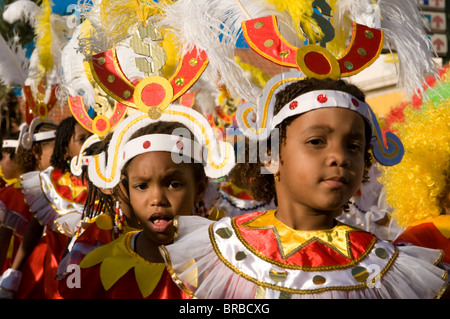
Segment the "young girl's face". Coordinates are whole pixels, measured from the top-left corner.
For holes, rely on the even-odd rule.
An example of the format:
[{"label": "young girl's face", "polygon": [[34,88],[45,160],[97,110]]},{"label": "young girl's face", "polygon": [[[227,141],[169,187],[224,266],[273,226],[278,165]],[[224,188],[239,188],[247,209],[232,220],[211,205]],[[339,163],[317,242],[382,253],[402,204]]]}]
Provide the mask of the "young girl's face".
[{"label": "young girl's face", "polygon": [[285,143],[281,146],[281,154],[279,167],[280,179],[276,186],[278,204],[287,201],[293,205],[303,207],[310,211],[332,211],[338,213],[356,191],[361,183],[364,171],[365,127],[363,118],[356,112],[340,108],[326,108],[308,112],[298,117],[287,127]]},{"label": "young girl's face", "polygon": [[200,199],[201,188],[198,181],[195,180],[193,168],[191,164],[176,164],[172,161],[170,152],[149,152],[137,156],[129,163],[128,170],[129,195],[132,208],[145,233],[151,240],[159,245],[171,243],[174,238],[174,230],[173,220],[176,215],[190,215],[196,201]]},{"label": "young girl's face", "polygon": [[66,155],[67,159],[70,159],[74,157],[74,156],[78,156],[83,144],[90,135],[90,133],[84,128],[79,124],[77,123],[74,128],[74,132],[69,142]]}]

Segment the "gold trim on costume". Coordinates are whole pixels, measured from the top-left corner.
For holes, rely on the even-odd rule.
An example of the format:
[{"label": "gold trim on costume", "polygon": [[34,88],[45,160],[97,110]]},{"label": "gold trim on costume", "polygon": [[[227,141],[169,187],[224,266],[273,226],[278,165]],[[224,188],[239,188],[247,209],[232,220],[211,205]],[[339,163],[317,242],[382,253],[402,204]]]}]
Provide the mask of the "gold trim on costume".
[{"label": "gold trim on costume", "polygon": [[[238,275],[245,279],[250,281],[259,286],[286,293],[297,294],[304,294],[319,293],[327,291],[336,290],[348,291],[360,289],[364,289],[368,287],[368,283],[363,283],[358,285],[346,286],[337,286],[306,290],[283,287],[269,283],[261,281],[246,274],[238,269],[232,264],[223,256],[218,248],[217,244],[214,237],[213,224],[209,225],[209,235],[212,246],[216,254],[219,259],[223,263],[230,269]],[[383,277],[390,268],[398,256],[398,250],[394,247],[395,251],[393,255],[389,261],[380,273],[376,276],[375,281]],[[281,265],[286,268],[291,265],[283,264]],[[270,258],[268,261],[270,262]]]},{"label": "gold trim on costume", "polygon": [[[238,227],[234,218],[231,220],[231,224],[234,230],[237,237],[244,246],[250,251],[261,259],[278,266],[289,269],[308,271],[324,271],[342,269],[350,268],[354,266],[366,257],[372,250],[378,239],[374,236],[374,238],[366,250],[363,254],[357,258],[346,264],[342,265],[327,266],[315,267],[308,267],[283,263],[269,258],[257,250],[247,243],[240,233]],[[324,244],[341,254],[343,254],[337,248],[333,248],[333,245],[326,244],[326,242],[319,241]],[[309,241],[300,246],[294,253],[309,243]],[[281,244],[281,239],[277,239],[277,243],[279,240],[279,248]],[[266,229],[270,229],[269,224]],[[280,254],[284,254],[283,253],[280,249]],[[359,231],[358,229],[354,229],[354,231]],[[243,224],[251,222],[249,221]]]},{"label": "gold trim on costume", "polygon": [[179,279],[172,266],[172,262],[170,256],[170,255],[164,245],[159,246],[161,252],[162,251],[164,255],[164,259],[166,260],[166,268],[170,275],[172,279],[179,288],[193,299],[197,299],[197,297],[195,296],[193,291],[186,287],[181,279]]}]

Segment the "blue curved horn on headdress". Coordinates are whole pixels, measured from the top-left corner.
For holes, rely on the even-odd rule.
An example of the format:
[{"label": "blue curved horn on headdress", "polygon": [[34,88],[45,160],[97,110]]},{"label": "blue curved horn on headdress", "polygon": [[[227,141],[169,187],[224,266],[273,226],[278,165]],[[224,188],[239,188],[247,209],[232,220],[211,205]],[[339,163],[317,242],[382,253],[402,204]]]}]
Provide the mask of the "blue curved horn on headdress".
[{"label": "blue curved horn on headdress", "polygon": [[373,131],[374,137],[371,142],[373,147],[373,154],[376,160],[381,164],[385,166],[392,166],[400,163],[403,157],[404,153],[404,148],[402,143],[398,136],[393,133],[389,131],[385,133],[386,146],[383,140],[383,135],[380,128],[378,121],[373,111],[369,108],[372,117]]}]

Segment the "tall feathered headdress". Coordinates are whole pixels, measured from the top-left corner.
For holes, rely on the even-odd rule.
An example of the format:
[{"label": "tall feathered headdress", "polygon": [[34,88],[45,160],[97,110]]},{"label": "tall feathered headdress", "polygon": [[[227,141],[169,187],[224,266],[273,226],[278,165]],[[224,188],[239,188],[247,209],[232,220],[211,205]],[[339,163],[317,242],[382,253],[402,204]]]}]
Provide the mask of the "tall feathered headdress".
[{"label": "tall feathered headdress", "polygon": [[253,103],[247,103],[239,107],[237,117],[239,126],[246,136],[252,139],[261,140],[267,139],[276,125],[282,122],[285,118],[319,108],[330,107],[344,107],[358,112],[370,123],[375,138],[372,141],[374,156],[382,165],[393,165],[399,162],[403,155],[403,147],[397,136],[390,132],[386,132],[384,139],[377,118],[368,104],[342,92],[328,91],[315,91],[302,95],[282,108],[278,114],[274,116],[275,95],[289,84],[300,80],[306,77],[337,79],[355,74],[368,67],[377,59],[384,45],[384,31],[377,28],[359,23],[353,21],[351,37],[342,53],[336,56],[326,48],[326,43],[311,43],[298,47],[291,44],[280,34],[277,21],[277,17],[273,15],[247,20],[242,23],[244,35],[250,47],[260,55],[278,65],[297,69],[298,70],[277,75],[268,82],[261,97],[259,104],[255,107]]},{"label": "tall feathered headdress", "polygon": [[[241,22],[250,18],[277,14],[281,32],[286,39],[292,41],[294,45],[298,44],[297,28],[292,23],[298,21],[312,13],[311,5],[307,6],[308,10],[301,9],[307,4],[313,1],[287,1],[283,4],[279,1],[249,0],[226,1],[216,0],[202,0],[196,1],[180,0],[170,5],[163,5],[162,17],[157,25],[165,29],[174,35],[180,46],[185,46],[189,49],[194,46],[206,52],[210,61],[208,68],[202,76],[219,86],[224,86],[232,92],[233,96],[239,96],[247,101],[256,102],[261,92],[253,87],[245,76],[244,72],[234,60],[234,52],[237,40],[241,32]],[[295,11],[298,15],[291,15],[289,10]],[[292,20],[293,16],[297,18]]]},{"label": "tall feathered headdress", "polygon": [[[101,88],[111,97],[126,106],[138,110],[120,123],[114,132],[109,145],[108,151],[95,156],[88,166],[90,178],[96,186],[104,188],[112,188],[119,182],[121,167],[129,160],[135,156],[150,151],[166,151],[189,157],[196,162],[204,164],[206,174],[211,177],[219,177],[227,174],[234,165],[234,152],[232,146],[225,142],[215,140],[214,133],[207,120],[199,113],[191,108],[174,104],[174,102],[191,88],[204,71],[208,64],[208,59],[205,52],[195,47],[188,49],[184,48],[181,52],[176,70],[166,78],[161,70],[165,60],[163,47],[158,45],[158,41],[162,41],[162,35],[150,19],[138,27],[131,36],[130,45],[131,49],[148,54],[144,54],[152,60],[138,58],[134,60],[139,69],[148,74],[142,79],[130,79],[120,61],[117,48],[93,55],[90,63],[93,77]],[[180,122],[186,126],[194,135],[195,141],[187,137],[174,135],[154,134],[131,140],[131,136],[140,128],[159,121]]]},{"label": "tall feathered headdress", "polygon": [[[382,30],[385,37],[385,44],[388,49],[397,53],[398,57],[398,82],[400,86],[405,88],[410,97],[415,93],[422,95],[424,91],[423,85],[427,76],[438,76],[437,65],[432,59],[435,55],[431,41],[426,33],[423,17],[415,1],[405,0],[376,0],[334,0],[332,22],[336,31],[336,37],[331,50],[341,47],[351,27],[352,21]],[[339,54],[338,50],[334,53]]]}]

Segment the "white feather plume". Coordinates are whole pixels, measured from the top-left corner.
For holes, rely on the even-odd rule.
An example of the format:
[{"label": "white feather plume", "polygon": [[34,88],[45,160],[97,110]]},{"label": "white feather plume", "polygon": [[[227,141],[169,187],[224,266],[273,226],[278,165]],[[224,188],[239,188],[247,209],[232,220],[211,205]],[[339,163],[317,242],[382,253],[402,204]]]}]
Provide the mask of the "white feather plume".
[{"label": "white feather plume", "polygon": [[39,7],[36,3],[29,0],[19,0],[5,6],[5,10],[3,13],[3,19],[8,23],[12,24],[22,19],[27,22],[33,27],[35,23],[35,14],[39,11]]},{"label": "white feather plume", "polygon": [[62,79],[60,87],[59,98],[65,101],[68,97],[79,95],[83,97],[83,101],[85,105],[94,107],[95,103],[94,94],[94,89],[86,74],[84,65],[85,57],[79,49],[79,38],[82,25],[79,25],[75,30],[71,39],[64,47],[61,54],[62,74]]},{"label": "white feather plume", "polygon": [[180,0],[171,5],[163,6],[164,16],[157,25],[175,34],[181,48],[182,44],[190,51],[194,46],[205,51],[209,60],[209,65],[202,76],[219,85],[225,85],[231,93],[240,96],[250,102],[256,103],[258,97],[261,92],[253,89],[244,72],[234,60],[234,52],[237,39],[240,31],[241,23],[250,18],[241,10],[240,2],[252,19],[260,17],[276,14],[283,35],[287,39],[296,39],[295,32],[289,27],[284,30],[282,26],[291,26],[291,19],[287,13],[279,12],[273,5],[260,0],[243,0],[239,2],[228,0]]},{"label": "white feather plume", "polygon": [[16,36],[8,42],[0,35],[0,83],[4,85],[11,86],[17,85],[21,87],[24,84],[28,74],[29,61],[26,56],[26,51],[22,47],[19,42],[19,38]]},{"label": "white feather plume", "polygon": [[[432,48],[432,44],[425,31],[425,26],[420,12],[415,1],[407,0],[380,0],[375,4],[370,0],[338,0],[333,15],[335,28],[349,28],[349,22],[353,21],[383,30],[385,36],[385,40],[391,50],[396,51],[399,59],[398,72],[398,84],[407,90],[408,96],[417,93],[422,94],[425,82],[425,78],[430,75],[438,77],[437,66],[433,59],[435,53]],[[376,25],[378,21],[380,25]]]},{"label": "white feather plume", "polygon": [[79,0],[78,4],[80,11],[80,18],[88,20],[94,30],[89,38],[85,38],[80,41],[80,49],[83,53],[85,55],[86,59],[90,59],[93,54],[95,54],[106,51],[112,48],[115,44],[112,39],[106,36],[107,32],[105,31],[100,18],[100,8],[101,0]]}]

